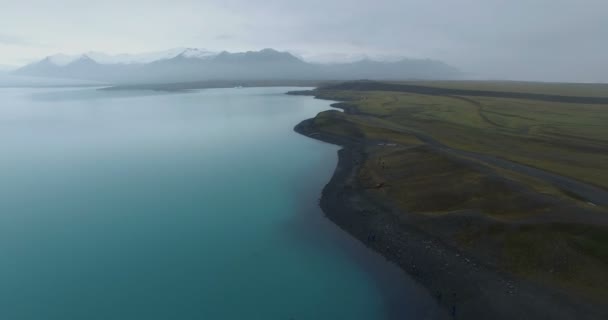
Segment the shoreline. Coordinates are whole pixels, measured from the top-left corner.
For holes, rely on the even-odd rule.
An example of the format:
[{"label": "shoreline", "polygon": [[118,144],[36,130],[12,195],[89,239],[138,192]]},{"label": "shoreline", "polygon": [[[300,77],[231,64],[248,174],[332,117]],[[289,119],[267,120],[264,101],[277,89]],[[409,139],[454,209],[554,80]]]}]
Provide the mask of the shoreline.
[{"label": "shoreline", "polygon": [[[380,199],[366,192],[356,175],[367,155],[365,149],[366,141],[358,137],[349,138],[316,131],[312,124],[312,119],[307,119],[295,126],[294,131],[305,136],[342,147],[338,152],[338,163],[333,175],[322,191],[320,206],[327,218],[354,237],[395,264],[429,291],[443,309],[454,319],[512,319],[535,318],[562,319],[599,319],[606,316],[605,310],[599,310],[585,301],[575,300],[563,293],[506,274],[468,256],[407,222],[418,218],[411,214],[403,213],[385,199]],[[331,106],[343,109],[346,114],[355,112],[346,103],[338,102]]]},{"label": "shoreline", "polygon": [[[290,226],[290,233],[299,239],[303,239],[312,246],[319,247],[333,246],[343,254],[373,281],[373,285],[378,291],[375,297],[383,302],[382,307],[386,316],[377,319],[419,319],[423,320],[440,319],[449,319],[446,312],[436,302],[423,286],[412,278],[404,275],[400,267],[389,261],[375,250],[371,250],[363,243],[342,228],[338,227],[333,221],[329,220],[319,206],[320,192],[330,178],[337,163],[337,156],[324,180],[314,183],[315,187],[302,190],[301,186],[308,185],[308,176],[300,178],[301,183],[298,184],[299,194],[307,194],[306,199],[302,199],[298,206],[299,213]],[[331,153],[335,155],[336,150]]]}]

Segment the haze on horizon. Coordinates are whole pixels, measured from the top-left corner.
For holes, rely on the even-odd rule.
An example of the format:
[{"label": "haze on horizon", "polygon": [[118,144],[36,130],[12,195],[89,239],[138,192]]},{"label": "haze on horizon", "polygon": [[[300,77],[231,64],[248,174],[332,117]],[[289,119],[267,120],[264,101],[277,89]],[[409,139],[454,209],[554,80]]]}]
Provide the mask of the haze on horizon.
[{"label": "haze on horizon", "polygon": [[385,0],[381,1],[343,0],[321,1],[269,0],[265,1],[227,0],[122,1],[112,0],[93,2],[70,0],[47,1],[42,0],[2,3],[0,14],[0,65],[20,66],[55,53],[75,54],[90,51],[99,51],[112,54],[154,51],[177,47],[195,47],[218,51],[224,50],[235,51],[255,50],[269,47],[294,53],[310,61],[327,62],[345,61],[364,56],[379,58],[425,58],[441,60],[478,78],[495,79],[583,82],[608,82],[607,44],[604,38],[608,25],[605,14],[608,10],[608,3],[601,0],[584,0],[576,2],[563,0],[510,1],[496,0],[431,1],[417,0]]}]

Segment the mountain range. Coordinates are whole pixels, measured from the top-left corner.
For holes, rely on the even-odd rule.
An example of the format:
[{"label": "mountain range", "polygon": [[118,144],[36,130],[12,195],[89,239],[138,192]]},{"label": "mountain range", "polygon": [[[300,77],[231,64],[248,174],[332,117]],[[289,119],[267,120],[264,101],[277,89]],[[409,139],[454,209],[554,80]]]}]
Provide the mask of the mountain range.
[{"label": "mountain range", "polygon": [[440,61],[425,59],[405,59],[389,62],[368,59],[347,63],[322,64],[307,62],[288,52],[282,52],[272,49],[232,53],[227,51],[215,52],[192,48],[182,48],[165,51],[135,55],[126,54],[118,55],[109,55],[97,52],[91,52],[77,56],[59,55],[50,56],[15,70],[13,74],[40,77],[66,78],[98,81],[117,84],[186,82],[199,81],[256,80],[346,80],[363,79],[382,80],[429,79],[453,79],[461,77],[462,73],[457,69]]}]

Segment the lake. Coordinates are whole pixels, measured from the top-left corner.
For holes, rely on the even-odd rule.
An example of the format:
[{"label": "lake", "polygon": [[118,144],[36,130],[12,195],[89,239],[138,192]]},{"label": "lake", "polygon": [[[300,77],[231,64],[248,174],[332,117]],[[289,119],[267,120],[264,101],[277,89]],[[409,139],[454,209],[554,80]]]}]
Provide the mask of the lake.
[{"label": "lake", "polygon": [[417,319],[434,317],[437,307],[427,293],[397,268],[329,222],[318,207],[319,194],[335,168],[338,147],[304,137],[291,130],[299,122],[329,108],[331,102],[283,94],[291,88],[214,89],[168,93],[137,91],[104,91],[93,88],[0,89],[0,319],[330,319]]}]

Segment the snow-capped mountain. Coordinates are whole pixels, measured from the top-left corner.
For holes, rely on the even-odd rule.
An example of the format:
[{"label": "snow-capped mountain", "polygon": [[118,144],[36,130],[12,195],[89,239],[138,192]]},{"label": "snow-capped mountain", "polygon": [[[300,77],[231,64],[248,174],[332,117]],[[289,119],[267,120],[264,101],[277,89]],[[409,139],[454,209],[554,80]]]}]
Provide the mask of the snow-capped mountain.
[{"label": "snow-capped mountain", "polygon": [[175,48],[169,50],[136,54],[126,54],[110,55],[99,52],[91,52],[86,54],[91,58],[101,64],[144,64],[156,61],[174,58],[179,55],[188,54],[194,57],[196,52],[204,53],[203,52],[211,54],[211,52],[206,50],[186,48]]},{"label": "snow-capped mountain", "polygon": [[424,79],[452,79],[460,75],[458,70],[440,61],[424,59],[406,59],[390,62],[383,62],[366,59],[354,62],[334,64],[321,64],[309,63],[287,52],[282,52],[272,49],[232,53],[224,51],[218,53],[202,49],[190,48],[177,48],[165,51],[141,54],[108,55],[103,53],[93,52],[72,56],[58,54],[25,66],[13,72],[20,75],[78,79],[100,81],[119,84],[132,83],[158,83],[218,80],[342,80],[365,79],[381,80]]},{"label": "snow-capped mountain", "polygon": [[58,66],[65,66],[85,56],[100,64],[144,64],[156,61],[174,58],[179,55],[191,58],[202,58],[216,54],[216,53],[202,49],[188,48],[175,48],[168,50],[135,54],[108,54],[101,52],[92,51],[81,54],[74,55],[58,54],[53,55],[46,58],[52,63]]},{"label": "snow-capped mountain", "polygon": [[[166,59],[175,58],[173,57],[180,56],[186,58],[199,59],[203,59],[215,56],[217,53],[203,49],[191,48],[187,48],[180,53],[171,57],[164,58]],[[158,60],[165,60],[163,59],[155,59]]]}]

